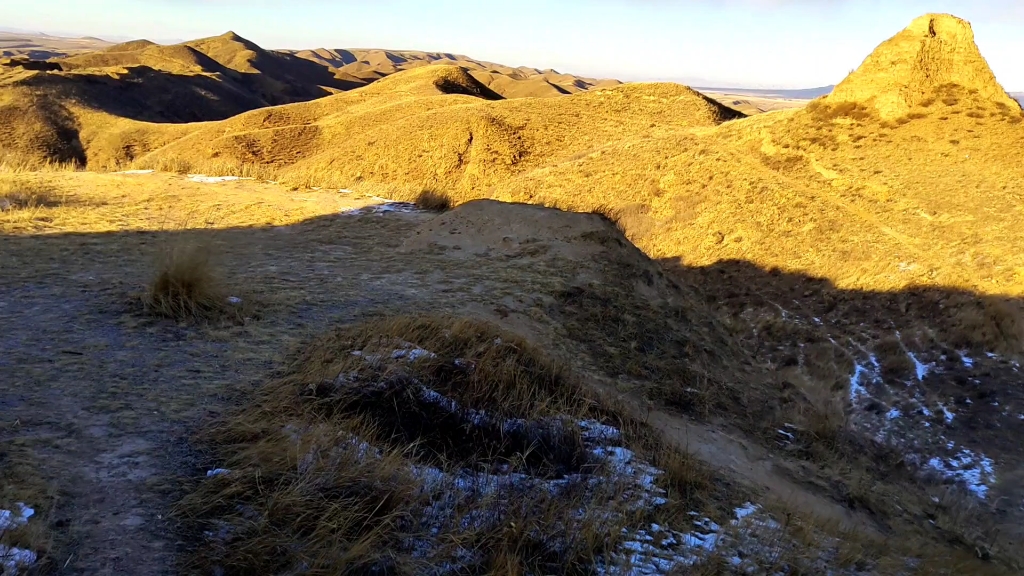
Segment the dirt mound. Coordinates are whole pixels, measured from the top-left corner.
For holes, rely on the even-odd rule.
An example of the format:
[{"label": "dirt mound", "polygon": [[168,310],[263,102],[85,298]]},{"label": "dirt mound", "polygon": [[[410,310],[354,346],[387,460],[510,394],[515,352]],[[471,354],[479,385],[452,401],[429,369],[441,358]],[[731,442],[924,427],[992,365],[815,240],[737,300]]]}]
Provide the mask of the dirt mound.
[{"label": "dirt mound", "polygon": [[858,102],[873,106],[883,118],[889,119],[902,117],[918,105],[941,98],[954,87],[980,103],[1020,110],[1019,104],[1008,95],[998,83],[975,43],[973,30],[968,22],[947,14],[928,14],[913,21],[910,26],[878,47],[855,72],[838,85],[827,99],[831,102]]},{"label": "dirt mound", "polygon": [[78,124],[70,110],[59,103],[23,88],[9,90],[0,90],[0,161],[9,156],[47,159],[59,163],[81,163],[86,159],[80,137]]},{"label": "dirt mound", "polygon": [[[414,251],[435,245],[461,257],[485,256],[508,259],[546,259],[559,258],[572,261],[618,261],[640,273],[635,280],[638,291],[657,302],[671,295],[677,289],[667,282],[659,266],[633,247],[609,221],[601,215],[566,212],[528,204],[512,204],[490,200],[476,200],[465,203],[425,224],[404,243],[403,250]],[[600,278],[580,277],[581,282],[597,282]]]}]

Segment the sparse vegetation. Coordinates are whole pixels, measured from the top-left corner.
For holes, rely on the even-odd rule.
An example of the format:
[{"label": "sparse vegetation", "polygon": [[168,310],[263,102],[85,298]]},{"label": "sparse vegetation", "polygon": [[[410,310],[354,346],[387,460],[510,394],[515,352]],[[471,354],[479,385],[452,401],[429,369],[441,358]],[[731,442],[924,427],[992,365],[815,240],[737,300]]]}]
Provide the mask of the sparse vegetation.
[{"label": "sparse vegetation", "polygon": [[211,249],[208,245],[184,243],[173,244],[163,250],[158,260],[155,273],[144,298],[145,309],[148,313],[186,323],[204,323],[231,317],[237,320],[243,318],[242,311],[243,300],[228,293],[211,260]]},{"label": "sparse vegetation", "polygon": [[[1021,109],[1003,93],[970,43],[934,41],[934,29],[966,38],[971,29],[958,19],[928,16],[888,42],[831,95],[805,108],[746,118],[684,87],[639,83],[549,100],[497,101],[502,81],[454,67],[424,67],[384,79],[355,94],[258,110],[201,125],[137,121],[146,114],[100,92],[82,94],[90,113],[69,104],[65,92],[1,87],[0,128],[30,135],[4,141],[0,173],[3,244],[0,317],[12,335],[4,340],[0,405],[36,436],[27,439],[74,468],[85,489],[73,504],[96,503],[107,532],[145,524],[164,511],[181,474],[200,476],[177,511],[190,549],[181,567],[198,572],[418,573],[444,562],[470,573],[584,573],[623,559],[622,548],[637,525],[690,526],[700,514],[724,523],[750,497],[772,511],[775,525],[761,531],[724,527],[722,540],[747,541],[742,557],[781,573],[817,573],[847,567],[879,573],[1017,573],[1022,565],[1019,467],[1024,398],[1017,383],[1024,346],[1024,263],[1020,251]],[[664,504],[638,507],[628,482],[613,479],[581,421],[618,429],[615,445],[656,468]],[[132,42],[112,52],[141,63],[146,50],[206,66],[203,49],[229,46],[250,82],[262,82],[263,51],[232,34],[182,48]],[[119,306],[155,236],[162,252],[141,309],[202,330],[139,319]],[[165,452],[172,430],[205,414],[213,419],[196,440],[200,470]],[[373,195],[411,202],[438,215],[387,213],[339,219]],[[494,319],[504,326],[446,316],[385,318],[325,331],[373,311],[439,310]],[[250,322],[257,298],[233,290],[242,280],[274,303],[271,326]],[[489,211],[466,210],[480,196],[599,214],[605,219],[491,202]],[[0,534],[0,544],[53,550],[42,533]],[[738,571],[731,559],[710,557],[693,569],[707,573]],[[90,169],[159,169],[147,175],[72,172],[88,158]],[[89,500],[107,481],[136,500]],[[207,217],[172,233],[162,223],[208,211]],[[180,176],[198,173],[253,181],[205,183]],[[70,68],[123,57],[102,54],[68,60]],[[318,332],[282,367],[278,356]],[[227,116],[172,103],[176,113]],[[75,422],[67,435],[53,434],[54,422]],[[928,54],[893,65],[892,53]],[[690,431],[703,433],[704,446],[689,446]],[[153,484],[166,498],[143,503]],[[9,491],[0,498],[46,499]],[[60,69],[53,81],[85,73]]]},{"label": "sparse vegetation", "polygon": [[424,189],[417,197],[415,201],[416,206],[422,209],[434,212],[444,212],[454,207],[450,196],[443,192],[432,189]]},{"label": "sparse vegetation", "polygon": [[66,201],[65,195],[44,184],[35,181],[25,180],[16,177],[12,179],[6,178],[0,178],[0,212],[12,212],[26,210],[33,210],[41,208],[50,208],[62,206]]},{"label": "sparse vegetation", "polygon": [[452,571],[499,574],[538,573],[587,574],[597,566],[618,563],[616,547],[637,526],[659,519],[659,510],[632,507],[645,500],[629,486],[630,479],[594,460],[592,440],[585,440],[579,422],[601,420],[646,441],[629,447],[667,467],[668,509],[688,511],[708,500],[711,474],[699,462],[671,452],[631,417],[602,403],[564,367],[545,357],[527,341],[481,322],[444,318],[404,317],[372,320],[318,337],[295,358],[284,377],[268,384],[249,406],[210,429],[202,438],[211,466],[230,470],[205,481],[182,504],[180,512],[199,547],[188,563],[194,572],[222,571],[226,574],[302,569],[326,573],[420,573],[429,566],[450,566]]}]

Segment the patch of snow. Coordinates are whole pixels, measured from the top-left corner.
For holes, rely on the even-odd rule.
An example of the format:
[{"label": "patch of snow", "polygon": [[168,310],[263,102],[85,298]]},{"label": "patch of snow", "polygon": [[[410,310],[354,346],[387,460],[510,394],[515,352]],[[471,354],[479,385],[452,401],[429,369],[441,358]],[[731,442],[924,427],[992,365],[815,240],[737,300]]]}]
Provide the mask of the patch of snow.
[{"label": "patch of snow", "polygon": [[861,383],[861,378],[869,372],[865,367],[859,364],[855,364],[855,371],[850,380],[850,397],[852,401],[856,401],[859,397],[868,395],[866,390]]},{"label": "patch of snow", "polygon": [[143,175],[152,174],[156,171],[151,169],[147,169],[145,170],[130,170],[118,172],[115,174],[132,175]]},{"label": "patch of snow", "polygon": [[[623,533],[630,538],[620,546],[624,552],[612,556],[621,563],[612,567],[599,567],[597,573],[603,576],[661,575],[673,573],[682,567],[691,567],[725,546],[734,544],[729,534],[723,533],[721,526],[705,517],[694,521],[695,530],[685,533],[673,531],[657,524],[651,524],[650,528]],[[750,535],[751,529],[761,527],[777,531],[781,526],[775,521],[768,519],[758,519],[753,516],[761,510],[759,506],[748,503],[734,510],[735,518],[729,523],[737,530],[736,535],[742,538]],[[754,559],[744,560],[734,554],[730,556],[730,563],[737,566]],[[699,516],[696,512],[691,512],[691,516]],[[620,564],[625,564],[629,569],[624,569]]]},{"label": "patch of snow", "polygon": [[948,410],[944,405],[940,404],[940,407],[943,413],[945,420],[947,424],[951,424],[953,422],[955,415]]},{"label": "patch of snow", "polygon": [[426,357],[432,358],[436,357],[436,354],[420,348],[415,348],[411,349],[397,349],[392,352],[391,357],[393,359],[406,359],[411,362],[413,362],[421,358]]},{"label": "patch of snow", "polygon": [[887,420],[894,420],[899,418],[902,416],[902,412],[896,408],[891,408],[887,414]]},{"label": "patch of snow", "polygon": [[227,474],[231,471],[223,468],[218,468],[207,471],[206,476],[209,478]]},{"label": "patch of snow", "polygon": [[986,498],[990,485],[996,481],[994,470],[994,462],[983,455],[979,455],[968,449],[961,449],[957,455],[951,458],[943,458],[933,457],[928,462],[928,466],[944,476],[957,482],[965,484],[966,488],[982,499]]},{"label": "patch of snow", "polygon": [[997,358],[997,354],[990,352],[986,352],[985,354],[988,358],[993,359]]},{"label": "patch of snow", "polygon": [[242,299],[234,296],[230,296],[227,298],[227,302],[233,305],[239,305],[242,303]]},{"label": "patch of snow", "polygon": [[373,214],[400,213],[419,213],[424,212],[413,203],[388,200],[376,197],[372,197],[382,203],[365,206],[360,208],[352,208],[341,211],[340,214],[353,216]]},{"label": "patch of snow", "polygon": [[346,189],[339,189],[339,191],[337,192],[344,194],[351,194],[352,192],[352,190]]},{"label": "patch of snow", "polygon": [[15,504],[16,510],[14,511],[0,509],[0,532],[18,528],[27,524],[29,518],[33,516],[35,512],[33,508],[27,506],[23,503],[19,502]]},{"label": "patch of snow", "polygon": [[930,370],[933,366],[932,364],[925,364],[919,361],[917,357],[913,353],[907,352],[907,354],[912,361],[915,365],[916,371],[916,376],[918,381],[922,381],[927,375]]},{"label": "patch of snow", "polygon": [[254,178],[244,178],[236,176],[209,176],[201,174],[188,174],[188,180],[198,183],[218,183],[243,180],[251,180]]},{"label": "patch of snow", "polygon": [[35,552],[15,547],[9,547],[4,545],[0,545],[0,565],[3,569],[2,574],[5,576],[16,576],[20,570],[29,568],[37,562],[37,556]]},{"label": "patch of snow", "polygon": [[579,426],[583,431],[583,439],[591,441],[616,441],[620,440],[621,436],[619,429],[593,420],[587,420],[579,422]]},{"label": "patch of snow", "polygon": [[974,360],[968,356],[967,356],[965,352],[960,352],[961,359],[965,367],[969,368],[973,368],[974,364]]}]

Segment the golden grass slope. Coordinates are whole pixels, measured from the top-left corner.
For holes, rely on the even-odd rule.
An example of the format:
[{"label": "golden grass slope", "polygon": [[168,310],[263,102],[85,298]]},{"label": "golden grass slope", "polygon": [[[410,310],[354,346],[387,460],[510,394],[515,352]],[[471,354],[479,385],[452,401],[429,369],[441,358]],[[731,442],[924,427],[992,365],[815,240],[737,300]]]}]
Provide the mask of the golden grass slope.
[{"label": "golden grass slope", "polygon": [[486,196],[488,189],[511,177],[567,160],[621,138],[639,137],[667,129],[709,126],[740,115],[685,87],[671,84],[628,84],[552,100],[524,99],[488,101],[474,95],[490,91],[460,67],[427,66],[397,74],[362,89],[300,106],[256,111],[203,129],[139,160],[143,166],[169,166],[179,160],[200,164],[213,159],[240,164],[269,164],[279,169],[279,177],[300,185],[346,186],[359,178],[419,188],[432,187],[456,194],[460,200]]},{"label": "golden grass slope", "polygon": [[[830,278],[843,287],[896,289],[917,284],[956,286],[988,293],[1024,293],[1024,261],[1016,247],[1024,243],[1018,223],[1022,209],[1019,182],[1024,181],[1024,139],[1020,109],[1006,104],[1008,96],[985,88],[986,69],[972,73],[935,70],[932,77],[947,79],[935,86],[912,81],[895,87],[897,94],[937,92],[938,99],[890,99],[891,75],[872,64],[893,54],[917,62],[918,53],[892,52],[886,42],[841,91],[802,109],[721,123],[739,115],[679,85],[631,84],[549,100],[482,101],[436,88],[449,73],[468,85],[467,73],[456,68],[426,67],[401,73],[363,89],[307,104],[253,112],[210,126],[141,159],[142,166],[172,167],[176,162],[273,165],[278,177],[294,185],[345,187],[357,181],[388,183],[412,200],[425,188],[442,190],[458,202],[485,197],[549,204],[582,211],[606,209],[619,218],[631,239],[653,257],[681,257],[693,265],[738,258],[758,264]],[[969,54],[961,21],[930,17],[937,35],[922,41],[926,46],[958,46]],[[879,93],[859,89],[858,102],[843,102],[856,85],[879,87]],[[900,38],[920,34],[920,19]],[[892,120],[894,110],[906,112]]]},{"label": "golden grass slope", "polygon": [[235,83],[270,105],[275,105],[308,100],[324,96],[335,90],[350,88],[351,84],[337,79],[325,68],[309,61],[288,54],[268,51],[232,32],[223,35],[167,46],[141,40],[117,45],[102,51],[66,58],[59,63],[66,70],[147,66],[163,72],[179,75],[207,74],[219,76],[223,81]]},{"label": "golden grass slope", "polygon": [[[1015,247],[1023,242],[1017,223],[1021,210],[1019,182],[1024,181],[1022,112],[998,86],[973,43],[969,24],[948,16],[928,16],[881,46],[835,93],[802,109],[746,118],[687,88],[670,84],[629,84],[552,99],[501,99],[464,67],[421,66],[395,74],[360,89],[306,103],[255,110],[221,122],[173,127],[124,122],[110,131],[98,117],[83,123],[82,152],[92,169],[112,169],[134,161],[140,167],[199,172],[254,170],[294,186],[347,187],[359,182],[392,186],[399,198],[413,201],[425,190],[440,192],[459,202],[482,197],[541,203],[582,211],[602,210],[618,218],[632,240],[650,255],[704,265],[731,259],[829,278],[845,288],[897,289],[918,284],[953,286],[990,293],[1024,293],[1024,261]],[[889,60],[911,71],[899,79],[877,64]]]}]

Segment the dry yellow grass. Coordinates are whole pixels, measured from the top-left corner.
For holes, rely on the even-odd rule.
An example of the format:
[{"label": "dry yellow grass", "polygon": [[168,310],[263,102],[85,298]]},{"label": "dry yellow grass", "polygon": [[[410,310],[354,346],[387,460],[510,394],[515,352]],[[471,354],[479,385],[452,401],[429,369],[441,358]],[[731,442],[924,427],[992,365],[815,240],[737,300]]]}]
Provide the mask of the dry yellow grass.
[{"label": "dry yellow grass", "polygon": [[232,315],[236,321],[246,317],[242,310],[242,305],[247,304],[244,298],[230,295],[211,260],[210,246],[180,243],[165,248],[157,263],[154,275],[143,298],[143,303],[148,313],[186,323],[196,323],[216,321]]},{"label": "dry yellow grass", "polygon": [[[481,305],[487,314],[510,318],[526,331],[538,330],[537,317],[560,327],[549,343],[583,354],[588,369],[624,391],[712,423],[728,422],[729,430],[772,456],[765,475],[794,478],[827,505],[836,504],[882,524],[906,546],[888,554],[930,557],[921,570],[953,570],[1011,572],[1021,566],[1019,511],[1005,506],[1023,496],[1013,474],[1024,458],[1006,431],[1021,427],[1014,415],[989,408],[1022,405],[1012,366],[1024,346],[1024,256],[1020,255],[1024,133],[1020,108],[1004,99],[960,21],[930,16],[882,47],[840,93],[800,109],[744,118],[683,87],[658,84],[627,85],[550,100],[502,100],[464,69],[432,65],[396,74],[360,90],[299,104],[256,110],[220,122],[171,126],[140,123],[82,110],[82,151],[92,168],[153,167],[179,172],[230,173],[280,181],[292,190],[257,182],[219,184],[217,196],[179,176],[158,175],[149,186],[118,187],[128,175],[9,174],[73,189],[75,203],[38,209],[38,216],[5,224],[4,232],[159,230],[161,218],[196,208],[217,213],[218,227],[281,225],[351,206],[346,197],[312,187],[343,188],[415,202],[427,190],[457,205],[478,198],[499,198],[604,214],[665,271],[639,256],[609,227],[546,241],[518,237],[546,218],[517,207],[515,215],[474,204],[438,217],[439,226],[415,231],[433,243],[401,248],[421,257],[452,251],[446,262],[471,267],[486,260],[514,283],[536,282],[542,295],[525,305],[521,287]],[[942,429],[951,441],[991,454],[1001,467],[991,502],[967,501],[921,472],[927,452],[902,453],[862,427],[865,417],[908,405],[930,410],[928,426],[944,425],[937,405],[958,409],[955,423]],[[895,78],[870,63],[885,60],[892,47],[919,49],[961,69],[955,74],[918,66]],[[850,374],[860,374],[873,352],[879,357],[879,382],[920,396],[855,402]],[[316,259],[302,271],[321,297],[326,289],[312,279],[345,277]],[[317,256],[326,235],[313,223],[302,227]],[[987,377],[975,384],[962,355],[971,355]],[[912,352],[930,363],[938,376],[918,376]],[[297,299],[306,298],[289,277],[275,285]],[[424,271],[462,281],[463,268]],[[612,254],[588,251],[596,245],[623,248]],[[34,151],[48,159],[60,146]],[[889,428],[887,440],[907,431]]]},{"label": "dry yellow grass", "polygon": [[[683,258],[690,264],[705,265],[735,259],[831,279],[843,288],[896,289],[921,284],[963,288],[990,294],[1019,294],[1023,285],[1024,262],[1013,247],[1020,243],[1015,185],[1024,169],[1016,158],[1023,136],[1020,111],[1000,98],[985,101],[986,87],[912,86],[934,96],[917,100],[916,110],[892,123],[874,111],[872,103],[845,105],[833,97],[800,111],[779,112],[717,125],[731,115],[686,89],[664,85],[626,85],[542,103],[526,100],[486,103],[459,94],[480,93],[474,79],[454,68],[426,67],[392,76],[365,89],[306,104],[251,112],[216,125],[195,127],[194,133],[139,159],[138,166],[166,166],[179,161],[191,166],[260,167],[267,176],[298,186],[349,186],[361,181],[396,186],[410,202],[424,187],[444,192],[456,202],[481,197],[533,202],[584,211],[612,205],[629,237],[654,258]],[[983,66],[983,59],[969,57],[973,44],[957,40],[963,66]],[[110,153],[99,146],[92,151],[99,167]],[[984,70],[959,80],[984,82]],[[935,181],[958,192],[935,193]]]}]

